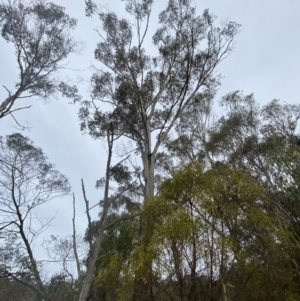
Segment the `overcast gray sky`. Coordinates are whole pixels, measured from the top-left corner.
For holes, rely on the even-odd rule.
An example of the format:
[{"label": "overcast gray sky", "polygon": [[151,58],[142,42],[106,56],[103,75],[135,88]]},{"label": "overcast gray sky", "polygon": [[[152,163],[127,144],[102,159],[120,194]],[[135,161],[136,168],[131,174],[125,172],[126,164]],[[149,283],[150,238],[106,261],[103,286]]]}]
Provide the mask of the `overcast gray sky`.
[{"label": "overcast gray sky", "polygon": [[[238,89],[243,90],[245,94],[253,93],[259,103],[264,104],[275,98],[292,103],[298,103],[300,98],[300,0],[294,0],[203,0],[193,1],[197,5],[199,14],[207,8],[218,17],[217,22],[228,19],[238,22],[242,25],[234,52],[217,68],[216,73],[221,73],[224,78],[216,100],[227,93]],[[21,132],[32,139],[36,145],[42,147],[51,162],[56,164],[57,168],[69,178],[77,199],[77,218],[78,232],[83,234],[87,224],[86,221],[80,183],[81,178],[85,179],[87,193],[91,205],[96,204],[102,196],[102,191],[98,191],[94,188],[96,180],[103,176],[105,172],[106,154],[100,142],[93,141],[90,137],[82,135],[79,129],[78,114],[78,106],[68,104],[68,99],[58,99],[46,104],[37,100],[26,100],[26,104],[32,104],[32,109],[21,111],[15,115],[19,121],[28,121],[32,127],[30,131]],[[76,80],[78,76],[88,79],[92,72],[90,65],[101,66],[94,59],[93,52],[99,39],[97,33],[93,29],[100,26],[98,19],[85,17],[85,11],[84,0],[54,0],[53,2],[66,7],[66,12],[71,16],[79,20],[75,33],[77,38],[86,42],[86,48],[80,56],[72,55],[69,59],[69,67],[80,71],[67,71],[62,76],[68,76],[72,79]],[[14,84],[18,79],[18,72],[13,47],[0,38],[0,102],[6,97],[6,91],[1,87],[4,85],[13,91]],[[54,234],[66,235],[71,234],[72,200],[71,196],[55,200],[44,210],[50,214],[57,212],[57,217],[45,235]],[[106,5],[120,15],[126,17],[124,1],[118,0],[104,1],[99,4]],[[167,0],[154,1],[153,11],[154,15],[150,22],[150,31],[154,31],[157,24],[157,13],[166,6]],[[0,121],[0,135],[6,135],[14,132],[13,123],[9,116]],[[86,99],[88,87],[82,80],[77,83]],[[93,209],[95,217],[98,209]]]}]

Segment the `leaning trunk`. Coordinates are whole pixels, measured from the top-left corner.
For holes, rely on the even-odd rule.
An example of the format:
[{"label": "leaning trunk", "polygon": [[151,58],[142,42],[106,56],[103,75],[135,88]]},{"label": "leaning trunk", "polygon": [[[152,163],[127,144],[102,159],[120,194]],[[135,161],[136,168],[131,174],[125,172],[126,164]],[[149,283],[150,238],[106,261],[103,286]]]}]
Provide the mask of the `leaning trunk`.
[{"label": "leaning trunk", "polygon": [[87,272],[84,278],[78,301],[87,301],[93,281],[94,277],[96,262],[98,258],[98,255],[100,251],[102,240],[105,226],[104,225],[108,211],[109,205],[109,190],[110,170],[113,142],[113,130],[111,127],[111,135],[108,130],[107,134],[108,148],[108,156],[106,170],[106,178],[104,196],[104,202],[103,209],[100,220],[96,238],[95,242],[90,252],[90,256],[88,260]]}]

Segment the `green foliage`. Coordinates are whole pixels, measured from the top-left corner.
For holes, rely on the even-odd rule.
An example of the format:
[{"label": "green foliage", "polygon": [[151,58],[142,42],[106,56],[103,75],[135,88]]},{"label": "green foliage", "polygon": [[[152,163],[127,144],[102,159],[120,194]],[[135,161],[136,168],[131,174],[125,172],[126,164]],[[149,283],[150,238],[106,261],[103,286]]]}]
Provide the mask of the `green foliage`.
[{"label": "green foliage", "polygon": [[[92,98],[112,104],[112,109],[106,114],[102,113],[88,102],[82,102],[82,107],[79,115],[82,121],[82,129],[88,129],[91,136],[97,137],[102,130],[103,116],[108,117],[112,121],[117,132],[135,141],[139,140],[146,145],[146,138],[141,135],[145,130],[150,131],[160,130],[160,136],[183,111],[183,104],[189,103],[193,95],[204,86],[215,86],[218,81],[212,74],[214,67],[232,51],[232,42],[238,31],[239,25],[233,22],[224,23],[220,28],[213,24],[214,17],[206,10],[201,16],[197,16],[195,8],[191,6],[190,1],[170,1],[166,8],[159,14],[159,27],[152,38],[154,45],[158,51],[158,56],[148,55],[144,46],[147,33],[149,18],[153,1],[135,1],[127,0],[126,5],[126,11],[137,21],[137,33],[134,32],[134,28],[129,20],[119,17],[113,12],[102,12],[98,14],[102,25],[102,41],[98,43],[94,57],[111,71],[93,74],[91,81],[93,87]],[[135,33],[139,41],[136,46],[132,43]],[[91,1],[87,1],[87,7],[90,11]],[[202,45],[209,45],[206,50]],[[143,22],[145,26],[145,32],[142,28]],[[145,128],[147,124],[151,127]]]},{"label": "green foliage", "polygon": [[[135,298],[180,301],[211,301],[222,300],[259,301],[300,300],[299,254],[300,228],[300,137],[299,130],[300,106],[284,104],[274,100],[262,108],[257,105],[253,94],[243,95],[239,90],[228,94],[221,99],[223,114],[216,122],[212,120],[212,102],[220,79],[212,74],[215,68],[230,52],[240,25],[230,21],[219,27],[215,25],[215,17],[206,10],[198,17],[189,0],[180,1],[170,0],[159,16],[159,26],[151,39],[157,51],[149,54],[144,47],[153,0],[126,0],[126,12],[134,19],[134,23],[109,11],[99,11],[93,1],[86,0],[86,13],[89,17],[97,12],[102,25],[101,39],[95,51],[95,57],[107,70],[95,73],[91,79],[91,101],[82,101],[80,111],[81,129],[86,131],[94,138],[106,138],[108,128],[112,135],[112,142],[122,136],[131,140],[130,152],[141,156],[144,169],[138,166],[128,167],[124,160],[114,166],[108,166],[107,178],[119,185],[114,194],[106,197],[110,207],[106,220],[90,298],[109,301]],[[42,150],[21,134],[0,137],[0,228],[1,234],[0,257],[0,300],[75,300],[80,283],[65,273],[54,275],[48,284],[43,282],[30,245],[40,230],[33,229],[33,220],[38,218],[36,208],[52,198],[69,193],[69,182],[48,161]],[[0,119],[14,111],[14,101],[26,91],[32,96],[49,97],[57,91],[68,97],[80,100],[76,87],[58,81],[54,75],[56,71],[64,67],[63,60],[78,49],[78,43],[69,35],[76,25],[76,20],[68,16],[62,7],[46,1],[35,0],[29,3],[18,0],[0,4],[0,23],[2,38],[14,45],[20,76],[15,93],[8,91],[9,96],[0,105]],[[53,258],[63,257],[65,262],[69,260],[73,241],[54,238],[48,243],[54,245]],[[99,228],[99,221],[94,221],[84,237],[93,245]],[[103,113],[96,105],[97,101],[111,104],[111,108]],[[96,183],[97,188],[103,187],[108,179],[101,179]],[[172,140],[170,132],[174,127],[177,136]],[[137,202],[144,197],[143,207]],[[158,175],[154,184],[154,168]]]},{"label": "green foliage", "polygon": [[153,235],[150,243],[145,250],[141,245],[134,249],[135,259],[131,264],[134,270],[138,270],[140,261],[149,256],[153,262],[153,273],[156,280],[154,287],[158,298],[175,298],[182,295],[183,300],[192,300],[190,293],[194,288],[194,294],[200,301],[210,297],[219,298],[225,295],[229,299],[239,295],[239,300],[283,300],[294,291],[295,287],[292,281],[294,273],[289,251],[294,248],[290,243],[287,229],[281,225],[279,213],[274,210],[271,216],[269,209],[270,201],[264,188],[250,175],[229,166],[225,166],[205,171],[202,165],[193,163],[180,169],[161,185],[160,191],[155,201],[148,203],[144,214],[152,215],[154,226]]},{"label": "green foliage", "polygon": [[[148,36],[149,23],[153,0],[136,1],[132,0],[126,0],[126,10],[132,19],[119,18],[116,13],[102,10],[98,15],[102,26],[100,33],[101,39],[95,51],[95,59],[107,70],[96,72],[91,79],[92,88],[91,95],[91,101],[82,101],[79,113],[81,121],[81,129],[87,132],[95,139],[102,138],[105,128],[108,123],[112,125],[116,136],[126,137],[131,140],[131,150],[142,157],[142,167],[133,166],[140,189],[131,189],[131,193],[138,197],[143,196],[143,203],[151,202],[155,191],[155,162],[158,151],[166,137],[185,108],[204,87],[214,88],[219,82],[213,73],[214,69],[232,50],[232,45],[240,26],[234,22],[225,22],[220,26],[214,25],[214,18],[206,9],[201,16],[196,16],[196,10],[192,5],[191,1],[169,1],[166,7],[159,15],[159,26],[152,38],[153,45],[157,50],[148,54],[145,47]],[[134,295],[140,294],[150,295],[151,257],[147,256],[153,230],[152,216],[143,215],[140,225],[140,247],[146,258],[138,256],[135,279]],[[96,11],[92,1],[86,1],[86,11],[89,16]],[[118,177],[113,175],[115,181],[120,182],[124,180],[118,176],[126,175],[126,170],[117,168]],[[111,106],[105,113],[101,111],[97,103],[105,103]],[[99,186],[104,182],[98,181]]]},{"label": "green foliage", "polygon": [[[102,240],[101,249],[98,258],[96,270],[97,270],[96,277],[92,294],[99,297],[105,298],[105,300],[122,300],[128,300],[132,289],[132,277],[129,273],[128,268],[131,254],[137,238],[137,225],[138,221],[135,219],[129,219],[117,223],[106,230]],[[113,214],[106,219],[108,224],[112,223],[118,219],[122,218],[122,215],[117,215]]]}]

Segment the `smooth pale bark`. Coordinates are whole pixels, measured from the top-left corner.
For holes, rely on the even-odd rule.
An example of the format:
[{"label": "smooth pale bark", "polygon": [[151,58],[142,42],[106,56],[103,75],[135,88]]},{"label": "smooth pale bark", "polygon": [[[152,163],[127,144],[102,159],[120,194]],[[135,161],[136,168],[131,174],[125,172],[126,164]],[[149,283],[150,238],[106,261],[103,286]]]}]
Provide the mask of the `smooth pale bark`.
[{"label": "smooth pale bark", "polygon": [[97,261],[101,246],[103,235],[105,228],[104,224],[107,216],[109,205],[109,191],[110,169],[112,155],[113,143],[114,140],[112,128],[107,131],[108,155],[106,170],[106,180],[105,185],[103,205],[103,209],[99,223],[99,225],[95,241],[91,250],[90,251],[90,256],[88,260],[88,264],[86,273],[83,281],[82,286],[78,300],[79,301],[86,301],[90,293],[90,290],[93,282],[95,270],[96,261]]},{"label": "smooth pale bark", "polygon": [[76,235],[75,219],[76,215],[75,204],[75,196],[73,192],[73,219],[72,217],[73,233],[72,237],[73,245],[73,250],[76,263],[77,272],[77,276],[79,280],[81,274],[80,267],[80,263],[77,250]]},{"label": "smooth pale bark", "polygon": [[[145,183],[144,204],[152,200],[154,196],[154,179],[155,157],[157,151],[151,152],[151,137],[150,122],[147,122],[147,125],[145,129],[145,135],[146,139],[145,151],[141,150],[142,154],[143,163],[144,169]],[[136,275],[134,283],[132,301],[147,301],[152,299],[152,262],[146,259],[143,263],[143,275]],[[152,235],[153,231],[152,220],[150,216],[141,220],[140,226],[139,233],[141,233],[141,242],[145,251],[150,242]],[[158,147],[154,149],[158,150]]]}]

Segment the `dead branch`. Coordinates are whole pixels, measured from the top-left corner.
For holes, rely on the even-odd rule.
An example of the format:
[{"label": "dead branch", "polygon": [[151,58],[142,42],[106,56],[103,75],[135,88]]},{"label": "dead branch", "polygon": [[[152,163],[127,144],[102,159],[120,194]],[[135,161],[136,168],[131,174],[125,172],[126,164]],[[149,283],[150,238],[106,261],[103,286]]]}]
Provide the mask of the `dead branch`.
[{"label": "dead branch", "polygon": [[75,218],[76,214],[75,207],[75,196],[73,192],[73,216],[72,220],[73,226],[73,250],[76,263],[78,278],[79,280],[80,276],[80,264],[77,250],[76,235]]}]

